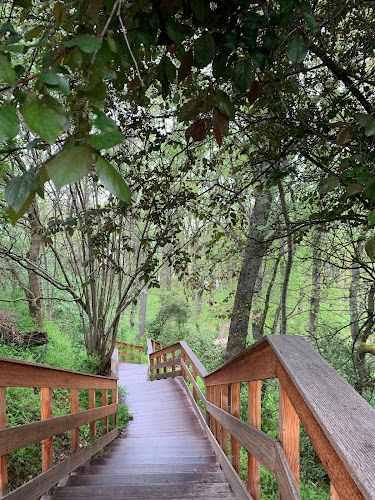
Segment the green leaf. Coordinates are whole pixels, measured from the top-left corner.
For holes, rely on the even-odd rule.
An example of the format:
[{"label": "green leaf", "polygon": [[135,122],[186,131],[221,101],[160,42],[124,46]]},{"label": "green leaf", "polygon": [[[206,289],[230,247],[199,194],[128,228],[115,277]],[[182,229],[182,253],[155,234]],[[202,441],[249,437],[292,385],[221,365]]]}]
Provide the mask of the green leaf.
[{"label": "green leaf", "polygon": [[273,32],[267,32],[263,40],[263,45],[266,50],[271,51],[276,49],[280,46],[281,42],[281,38],[278,36]]},{"label": "green leaf", "polygon": [[362,126],[365,132],[366,136],[374,135],[375,133],[375,121],[374,117],[365,113],[360,113],[356,114],[356,119],[358,123]]},{"label": "green leaf", "polygon": [[18,134],[19,130],[19,121],[15,107],[9,104],[6,104],[0,107],[0,141],[4,141],[8,139],[12,139]]},{"label": "green leaf", "polygon": [[36,98],[28,99],[23,107],[22,105],[21,111],[26,123],[30,129],[39,135],[42,139],[51,144],[53,144],[59,135],[63,132],[67,119],[63,113],[61,107],[57,101],[49,97],[44,97],[39,100]]},{"label": "green leaf", "polygon": [[49,178],[53,180],[57,190],[60,190],[63,185],[77,181],[87,175],[91,169],[93,163],[91,154],[89,150],[83,147],[72,147],[74,148],[64,150],[51,160],[44,164]]},{"label": "green leaf", "polygon": [[53,90],[57,90],[60,91],[66,95],[69,95],[70,89],[69,82],[61,75],[52,70],[47,73],[43,73],[37,80],[44,82],[47,86]]},{"label": "green leaf", "polygon": [[373,210],[369,215],[367,221],[368,219],[368,223],[369,227],[373,227],[375,224],[375,210]]},{"label": "green leaf", "polygon": [[178,82],[180,82],[184,80],[191,72],[191,70],[193,62],[193,55],[191,50],[188,50],[183,56],[181,60],[181,64],[178,70]]},{"label": "green leaf", "polygon": [[180,26],[180,25],[175,22],[174,22],[172,18],[168,17],[165,22],[166,30],[167,33],[171,40],[177,44],[179,44],[183,41],[184,37],[184,35]]},{"label": "green leaf", "polygon": [[251,11],[244,15],[244,16],[242,20],[243,24],[245,25],[248,30],[255,30],[259,28],[266,27],[268,23],[268,20],[266,16],[262,15],[259,14],[253,11]]},{"label": "green leaf", "polygon": [[337,176],[335,175],[329,175],[329,176],[321,180],[318,186],[318,190],[319,194],[324,194],[329,192],[332,191],[337,188],[339,184],[339,180]]},{"label": "green leaf", "polygon": [[304,12],[303,15],[304,20],[308,28],[310,28],[311,32],[314,34],[316,34],[317,28],[317,22],[313,14],[312,14],[308,12]]},{"label": "green leaf", "polygon": [[176,72],[177,70],[170,58],[166,56],[165,59],[165,74],[169,82],[172,83],[175,81],[176,77]]},{"label": "green leaf", "polygon": [[108,149],[113,147],[124,142],[124,136],[119,130],[114,130],[98,135],[90,135],[88,139],[89,145],[97,149]]},{"label": "green leaf", "polygon": [[364,193],[368,198],[375,199],[375,178],[370,178],[368,179],[365,185]]},{"label": "green leaf", "polygon": [[298,35],[292,39],[288,44],[286,50],[287,55],[289,59],[292,63],[297,63],[302,62],[305,58],[308,52],[308,48],[302,36]]},{"label": "green leaf", "polygon": [[0,80],[1,80],[7,83],[12,86],[15,86],[17,82],[17,76],[15,71],[11,65],[7,57],[3,55],[0,55]]},{"label": "green leaf", "polygon": [[204,32],[194,43],[194,57],[198,67],[203,68],[209,64],[212,61],[215,54],[215,43],[213,38],[210,33]]},{"label": "green leaf", "polygon": [[294,0],[278,0],[280,5],[280,10],[281,14],[287,13],[291,11],[294,5]]},{"label": "green leaf", "polygon": [[206,0],[190,0],[191,9],[199,21],[203,23],[208,17],[210,13],[210,9],[209,2]]},{"label": "green leaf", "polygon": [[232,119],[234,119],[235,115],[235,110],[234,106],[230,100],[228,95],[223,91],[222,90],[218,90],[214,92],[214,100],[220,112],[228,116]]},{"label": "green leaf", "polygon": [[375,258],[375,237],[374,237],[367,241],[365,248],[367,254],[371,260],[374,260]]},{"label": "green leaf", "polygon": [[80,48],[83,52],[88,53],[92,53],[99,49],[102,43],[101,39],[93,35],[84,34],[79,37],[73,39],[62,43],[67,47],[71,47],[76,46]]},{"label": "green leaf", "polygon": [[130,205],[131,201],[131,197],[130,190],[128,186],[125,182],[123,178],[116,168],[103,158],[99,155],[95,165],[95,169],[101,181],[107,190],[126,203]]},{"label": "green leaf", "polygon": [[179,122],[180,121],[187,121],[196,118],[199,114],[203,106],[203,101],[198,99],[192,99],[184,104],[180,109],[178,117]]},{"label": "green leaf", "polygon": [[17,44],[13,45],[0,45],[0,51],[3,52],[24,53],[30,47],[25,47],[25,45]]},{"label": "green leaf", "polygon": [[38,187],[39,181],[38,174],[35,168],[32,168],[20,176],[13,178],[6,186],[4,192],[5,200],[17,215],[21,210],[28,201],[31,195],[34,194]]},{"label": "green leaf", "polygon": [[246,61],[241,61],[236,64],[234,69],[233,76],[233,81],[236,87],[242,92],[246,92],[251,85],[254,80],[254,75],[253,68],[250,62]]},{"label": "green leaf", "polygon": [[346,190],[349,195],[350,196],[363,192],[364,188],[364,185],[359,183],[351,183],[346,186]]},{"label": "green leaf", "polygon": [[98,116],[97,117],[94,123],[96,128],[97,128],[103,132],[105,132],[113,130],[117,130],[117,126],[115,122],[104,114],[102,111],[99,110],[94,113]]},{"label": "green leaf", "polygon": [[215,58],[212,66],[213,74],[214,78],[219,78],[223,76],[224,75],[227,68],[228,53],[224,52],[225,53],[219,53]]},{"label": "green leaf", "polygon": [[1,25],[0,30],[1,33],[8,33],[12,34],[16,33],[14,28],[12,24],[8,21]]}]

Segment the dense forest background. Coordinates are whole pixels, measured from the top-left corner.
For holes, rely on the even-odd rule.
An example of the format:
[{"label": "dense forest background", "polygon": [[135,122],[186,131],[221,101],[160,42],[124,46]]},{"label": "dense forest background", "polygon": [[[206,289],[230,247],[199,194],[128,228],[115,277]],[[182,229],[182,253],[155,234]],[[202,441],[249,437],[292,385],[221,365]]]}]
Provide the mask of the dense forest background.
[{"label": "dense forest background", "polygon": [[[267,334],[302,335],[374,406],[375,243],[374,108],[374,7],[371,1],[290,0],[213,2],[189,0],[124,2],[113,0],[40,2],[35,0],[3,1],[0,7],[0,150],[1,190],[0,196],[1,354],[81,370],[106,374],[115,339],[144,345],[147,336],[166,344],[185,338],[209,371]],[[302,457],[316,468],[302,479],[307,487],[305,498],[325,498],[328,482],[307,442]],[[264,384],[265,430],[277,432],[272,419],[277,403],[276,387]],[[48,343],[32,348],[24,334],[22,347],[13,342],[15,332],[47,331]],[[274,483],[263,480],[264,498],[273,498]]]}]

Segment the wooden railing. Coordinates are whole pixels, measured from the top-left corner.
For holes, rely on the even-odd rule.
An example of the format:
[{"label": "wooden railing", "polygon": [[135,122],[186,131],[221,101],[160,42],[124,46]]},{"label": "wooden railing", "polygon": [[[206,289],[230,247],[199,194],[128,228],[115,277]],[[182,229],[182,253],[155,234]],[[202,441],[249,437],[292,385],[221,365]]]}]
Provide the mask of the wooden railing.
[{"label": "wooden railing", "polygon": [[[121,342],[116,342],[114,347],[118,349],[119,362],[123,361],[131,363],[141,363],[141,358],[144,348],[140,346],[125,343]],[[120,359],[123,357],[125,360]]]},{"label": "wooden railing", "polygon": [[[38,498],[119,435],[119,429],[109,430],[109,416],[112,416],[112,424],[117,425],[118,378],[90,375],[43,365],[4,358],[0,359],[0,496],[10,500],[33,500]],[[6,387],[40,388],[41,406],[41,420],[6,429]],[[40,441],[42,449],[42,474],[38,476],[14,491],[8,494],[7,454]],[[53,437],[67,431],[71,431],[71,456],[53,467]],[[53,418],[53,405],[52,390],[57,388],[70,390],[70,414]],[[80,449],[79,427],[89,423],[91,444]],[[89,410],[79,411],[79,391],[83,389],[88,389]],[[103,425],[103,434],[96,440],[96,422],[101,418]],[[95,392],[101,389],[102,405],[96,408]],[[116,374],[116,351],[112,361],[112,373]],[[112,403],[108,402],[108,390],[112,392]]]},{"label": "wooden railing", "polygon": [[[216,370],[209,374],[185,342],[180,342],[155,352],[150,344],[148,349],[150,376],[152,380],[183,375],[183,386],[187,389],[186,379],[192,385],[191,400],[200,403],[196,407],[209,427],[211,436],[220,447],[225,457],[222,465],[238,499],[260,499],[260,463],[277,479],[280,499],[285,500],[301,499],[299,491],[300,454],[299,441],[301,423],[331,480],[331,500],[346,500],[375,499],[375,411],[302,337],[269,335]],[[261,381],[276,378],[279,382],[279,435],[277,440],[261,431]],[[233,471],[225,461],[229,454],[231,466],[238,474],[239,470],[239,448],[241,444],[248,452],[247,493],[233,479]],[[241,388],[245,383],[248,389],[247,422],[240,420],[240,402]]]}]

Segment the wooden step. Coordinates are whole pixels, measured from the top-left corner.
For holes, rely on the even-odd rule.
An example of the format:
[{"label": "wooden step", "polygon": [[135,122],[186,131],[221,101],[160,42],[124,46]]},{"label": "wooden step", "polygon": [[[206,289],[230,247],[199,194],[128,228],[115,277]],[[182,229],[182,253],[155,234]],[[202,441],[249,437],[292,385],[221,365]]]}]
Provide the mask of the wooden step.
[{"label": "wooden step", "polygon": [[165,473],[153,474],[115,474],[111,473],[105,474],[96,474],[94,470],[90,475],[90,466],[86,474],[81,474],[71,475],[66,485],[119,485],[146,485],[167,484],[174,483],[172,484],[213,483],[225,483],[226,479],[222,471],[218,472],[176,473],[169,474]]},{"label": "wooden step", "polygon": [[134,498],[152,499],[156,498],[165,499],[185,497],[186,498],[205,498],[209,497],[216,498],[234,498],[232,493],[228,484],[218,483],[206,483],[204,484],[176,484],[144,486],[129,485],[123,486],[91,486],[87,485],[83,486],[65,486],[61,488],[56,488],[53,498],[60,499],[99,499],[103,498],[110,499],[121,498],[125,499]]},{"label": "wooden step", "polygon": [[207,472],[218,472],[221,470],[219,465],[216,463],[204,463],[193,465],[188,463],[188,464],[129,464],[97,464],[95,459],[89,467],[81,467],[81,473],[96,474],[106,473],[119,474],[126,474],[130,473],[139,474],[150,474],[166,473],[170,474],[175,473]]}]

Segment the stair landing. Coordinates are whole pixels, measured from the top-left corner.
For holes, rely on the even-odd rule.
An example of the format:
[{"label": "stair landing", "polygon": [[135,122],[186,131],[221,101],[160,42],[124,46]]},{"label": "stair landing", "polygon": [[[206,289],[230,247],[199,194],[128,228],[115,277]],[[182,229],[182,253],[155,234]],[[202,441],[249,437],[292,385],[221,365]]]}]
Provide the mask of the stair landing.
[{"label": "stair landing", "polygon": [[126,402],[134,419],[128,423],[125,437],[118,438],[109,446],[109,450],[103,458],[92,460],[89,465],[81,467],[78,473],[71,475],[64,486],[60,486],[55,489],[50,500],[127,499],[179,499],[203,498],[207,500],[222,499],[236,499],[217,461],[210,444],[184,391],[177,379],[169,379],[150,382],[148,378],[148,367],[143,365],[119,364],[119,384],[127,388]]}]

